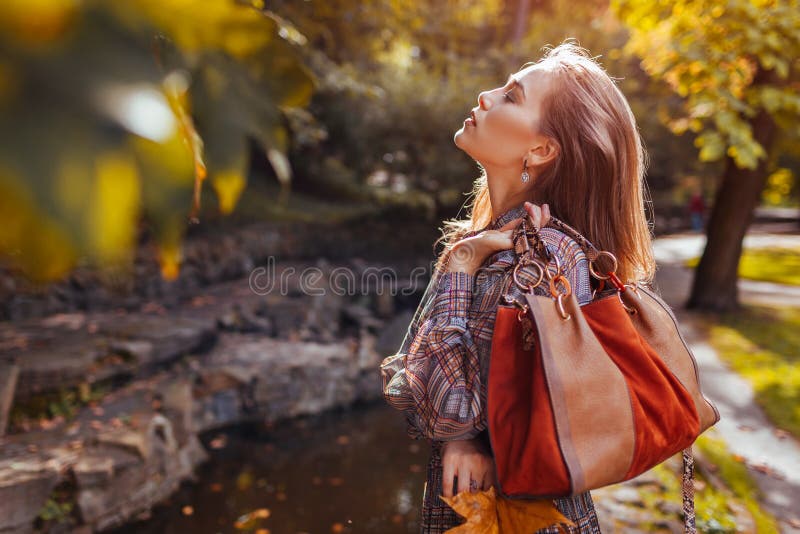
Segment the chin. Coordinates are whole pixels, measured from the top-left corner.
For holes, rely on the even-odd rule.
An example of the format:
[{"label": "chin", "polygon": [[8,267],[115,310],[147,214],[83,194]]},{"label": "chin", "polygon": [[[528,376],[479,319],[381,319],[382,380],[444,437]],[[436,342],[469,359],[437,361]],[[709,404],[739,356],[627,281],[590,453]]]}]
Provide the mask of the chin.
[{"label": "chin", "polygon": [[469,154],[469,151],[468,147],[469,143],[464,139],[465,133],[465,128],[462,128],[455,132],[453,140],[454,144],[463,151]]}]

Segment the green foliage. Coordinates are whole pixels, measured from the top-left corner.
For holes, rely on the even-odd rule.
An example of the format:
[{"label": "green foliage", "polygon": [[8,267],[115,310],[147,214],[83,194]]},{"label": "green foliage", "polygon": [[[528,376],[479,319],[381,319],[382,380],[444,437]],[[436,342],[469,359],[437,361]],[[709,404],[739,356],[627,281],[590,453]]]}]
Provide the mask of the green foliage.
[{"label": "green foliage", "polygon": [[62,418],[68,421],[73,419],[81,409],[90,404],[101,400],[110,391],[111,387],[108,383],[83,383],[73,388],[60,388],[56,391],[36,395],[25,401],[15,403],[10,414],[10,420],[12,428],[24,428],[31,420],[38,421],[49,420],[55,418]]},{"label": "green foliage", "polygon": [[[735,533],[736,522],[732,511],[728,506],[730,495],[725,488],[717,487],[708,483],[699,470],[695,467],[694,479],[705,483],[702,490],[695,491],[695,512],[698,531],[706,532],[713,531],[723,533]],[[682,493],[682,478],[662,463],[654,467],[651,472],[663,485],[665,489],[660,494],[648,495],[645,501],[649,507],[654,506],[655,500],[676,499],[679,503]],[[695,448],[705,436],[701,436],[695,444]]]},{"label": "green foliage", "polygon": [[[758,247],[744,250],[738,268],[738,277],[756,280],[774,282],[779,284],[800,285],[800,254],[796,249],[776,247]],[[699,262],[699,256],[686,261],[687,267],[696,267]]]},{"label": "green foliage", "polygon": [[762,194],[762,203],[773,206],[791,206],[796,205],[797,187],[797,181],[793,172],[787,168],[779,168],[768,177],[766,186]]},{"label": "green foliage", "polygon": [[282,110],[308,104],[315,81],[298,54],[305,39],[292,25],[268,11],[232,0],[214,0],[198,5],[187,0],[73,3],[62,0],[50,2],[9,2],[0,7],[0,112],[0,207],[5,221],[0,232],[0,254],[10,257],[15,265],[32,278],[45,281],[60,277],[85,256],[105,267],[129,268],[140,218],[144,214],[158,242],[162,272],[167,279],[176,277],[181,260],[180,248],[187,218],[198,215],[201,186],[208,176],[222,213],[231,213],[246,183],[249,138],[259,144],[284,186],[292,177],[287,158],[288,138]]},{"label": "green foliage", "polygon": [[[716,468],[716,472],[728,487],[735,497],[742,502],[755,521],[755,531],[761,533],[772,533],[776,534],[780,532],[777,520],[760,506],[761,494],[757,485],[748,472],[746,466],[736,457],[730,453],[724,441],[707,433],[698,438],[694,445],[700,450],[708,461]],[[716,493],[713,503],[709,500],[698,515],[696,526],[700,532],[737,532],[736,525],[730,525],[724,512],[731,512],[729,504],[730,497],[721,493]]]},{"label": "green foliage", "polygon": [[58,502],[51,498],[47,498],[38,515],[41,520],[59,524],[64,523],[71,523],[71,513],[75,504],[68,502]]},{"label": "green foliage", "polygon": [[689,129],[699,134],[695,141],[701,161],[715,161],[729,155],[740,168],[756,168],[759,159],[767,157],[765,149],[754,138],[750,121],[761,111],[769,113],[787,135],[795,139],[799,136],[800,98],[795,85],[800,51],[800,4],[795,0],[732,0],[724,3],[684,1],[666,3],[635,0],[614,0],[611,7],[632,30],[624,51],[641,57],[643,67],[650,75],[665,82],[684,99],[681,114],[669,118],[670,128],[679,134]]},{"label": "green foliage", "polygon": [[712,343],[729,365],[751,383],[755,391],[757,401],[774,424],[800,438],[800,308],[748,306],[741,314],[725,314],[708,325]]}]

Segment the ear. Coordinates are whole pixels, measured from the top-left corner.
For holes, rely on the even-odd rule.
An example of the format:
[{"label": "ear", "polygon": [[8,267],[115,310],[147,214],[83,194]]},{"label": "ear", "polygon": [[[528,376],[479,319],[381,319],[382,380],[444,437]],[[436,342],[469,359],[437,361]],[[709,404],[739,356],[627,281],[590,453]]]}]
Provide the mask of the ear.
[{"label": "ear", "polygon": [[558,144],[551,138],[547,136],[541,135],[536,138],[535,144],[530,148],[526,154],[527,162],[529,166],[537,167],[541,167],[551,163],[558,155],[560,150]]}]

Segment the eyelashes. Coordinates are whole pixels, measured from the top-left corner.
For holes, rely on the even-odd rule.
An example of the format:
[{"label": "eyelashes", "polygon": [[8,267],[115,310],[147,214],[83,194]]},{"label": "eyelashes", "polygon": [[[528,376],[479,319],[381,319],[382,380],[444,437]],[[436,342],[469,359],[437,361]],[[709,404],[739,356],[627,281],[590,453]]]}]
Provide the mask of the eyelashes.
[{"label": "eyelashes", "polygon": [[511,102],[515,102],[514,101],[509,95],[511,94],[511,91],[510,91],[503,93],[504,98],[505,98]]}]

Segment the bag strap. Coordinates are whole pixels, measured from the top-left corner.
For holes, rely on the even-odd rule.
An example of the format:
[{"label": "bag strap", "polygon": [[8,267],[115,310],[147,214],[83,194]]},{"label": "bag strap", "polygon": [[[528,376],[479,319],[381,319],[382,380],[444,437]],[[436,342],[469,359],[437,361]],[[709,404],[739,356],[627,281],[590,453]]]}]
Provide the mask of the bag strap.
[{"label": "bag strap", "polygon": [[592,243],[573,227],[556,218],[551,216],[546,226],[551,225],[572,237],[581,247],[589,260],[590,261],[596,260],[600,254],[600,252]]},{"label": "bag strap", "polygon": [[684,530],[685,534],[696,534],[694,502],[694,490],[693,477],[694,465],[691,445],[682,451],[683,461],[682,492],[684,520]]}]

